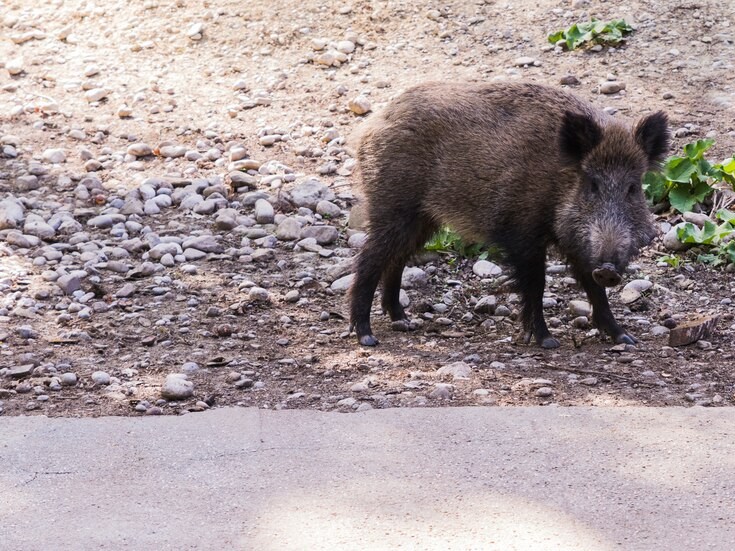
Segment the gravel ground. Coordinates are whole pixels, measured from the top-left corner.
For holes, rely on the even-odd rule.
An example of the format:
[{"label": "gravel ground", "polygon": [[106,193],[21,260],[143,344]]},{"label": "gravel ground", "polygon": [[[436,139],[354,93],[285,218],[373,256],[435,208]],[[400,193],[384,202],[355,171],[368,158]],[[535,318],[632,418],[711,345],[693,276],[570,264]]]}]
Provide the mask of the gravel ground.
[{"label": "gravel ground", "polygon": [[[589,325],[589,305],[560,260],[550,257],[545,309],[561,348],[551,352],[518,343],[517,296],[503,287],[504,267],[431,253],[421,256],[404,274],[405,301],[421,326],[413,333],[390,332],[390,322],[375,309],[373,324],[380,347],[364,350],[348,335],[344,294],[350,282],[351,260],[364,240],[359,203],[353,193],[355,163],[346,141],[357,125],[411,84],[429,80],[486,81],[517,78],[569,88],[607,111],[635,118],[661,108],[671,117],[675,151],[696,138],[715,137],[712,157],[719,160],[735,152],[735,6],[724,1],[567,2],[362,2],[329,4],[307,1],[189,3],[182,1],[8,2],[0,27],[0,413],[74,416],[170,414],[229,404],[349,411],[401,406],[556,404],[732,405],[735,401],[733,286],[731,273],[686,262],[676,269],[657,261],[664,251],[662,236],[678,219],[659,215],[661,235],[631,268],[630,285],[610,293],[614,314],[642,341],[635,347],[605,343]],[[637,27],[624,47],[566,53],[546,43],[545,34],[590,18],[625,18]],[[700,315],[719,317],[714,333],[687,347],[669,347],[669,330]]]}]

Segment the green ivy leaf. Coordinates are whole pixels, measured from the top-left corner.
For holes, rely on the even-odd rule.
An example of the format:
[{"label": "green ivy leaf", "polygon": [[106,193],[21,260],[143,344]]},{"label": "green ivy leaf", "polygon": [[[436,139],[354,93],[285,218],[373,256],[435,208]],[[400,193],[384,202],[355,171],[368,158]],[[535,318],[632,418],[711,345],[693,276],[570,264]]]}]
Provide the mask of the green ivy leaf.
[{"label": "green ivy leaf", "polygon": [[684,152],[687,157],[693,161],[701,159],[706,151],[714,144],[714,140],[707,138],[708,139],[703,139],[684,145]]},{"label": "green ivy leaf", "polygon": [[645,196],[654,205],[663,201],[668,194],[667,179],[659,172],[650,171],[644,175],[642,184]]}]

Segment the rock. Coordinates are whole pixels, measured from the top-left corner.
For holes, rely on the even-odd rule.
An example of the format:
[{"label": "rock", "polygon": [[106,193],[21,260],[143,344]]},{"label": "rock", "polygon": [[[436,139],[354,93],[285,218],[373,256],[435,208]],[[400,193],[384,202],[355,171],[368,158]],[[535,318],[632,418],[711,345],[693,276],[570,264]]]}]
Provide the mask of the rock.
[{"label": "rock", "polygon": [[719,316],[706,316],[702,315],[680,324],[671,330],[669,336],[669,346],[674,347],[690,344],[699,340],[709,340],[713,333],[719,320]]},{"label": "rock", "polygon": [[706,214],[692,212],[688,212],[684,212],[682,216],[685,222],[689,222],[701,228],[704,227],[706,222],[713,222]]},{"label": "rock", "polygon": [[454,390],[454,386],[450,384],[437,383],[434,389],[430,392],[429,397],[433,399],[446,400],[452,399],[451,398]]},{"label": "rock", "polygon": [[126,217],[121,214],[104,214],[92,218],[87,221],[87,225],[92,227],[103,228],[107,228],[112,227],[115,223],[126,222]]},{"label": "rock", "polygon": [[186,379],[186,374],[169,374],[166,378],[161,390],[161,396],[167,400],[181,400],[191,397],[193,393],[194,384]]},{"label": "rock", "polygon": [[358,231],[366,231],[368,218],[367,217],[367,210],[364,203],[356,203],[349,212],[348,223],[349,228]]},{"label": "rock", "polygon": [[371,104],[368,98],[362,95],[359,95],[348,102],[348,107],[351,111],[357,115],[363,115],[371,111]]},{"label": "rock", "polygon": [[53,227],[46,222],[41,216],[31,213],[26,218],[23,230],[25,234],[33,235],[44,240],[48,240],[54,237],[56,233]]},{"label": "rock", "polygon": [[580,380],[579,379],[579,383],[588,386],[593,386],[597,385],[598,381],[599,380],[595,377],[587,377]]},{"label": "rock", "polygon": [[280,240],[287,241],[292,241],[299,238],[301,230],[301,226],[299,222],[293,218],[284,218],[278,226],[275,233],[276,237]]},{"label": "rock", "polygon": [[584,330],[589,328],[589,321],[588,317],[584,316],[577,316],[572,321],[572,326],[578,329],[582,329]]},{"label": "rock", "polygon": [[103,88],[95,88],[88,90],[85,94],[85,100],[91,103],[94,102],[98,102],[105,98],[109,95],[109,91]]},{"label": "rock", "polygon": [[10,196],[0,201],[0,230],[7,229],[14,229],[19,227],[24,221],[24,208],[21,202],[14,197]]},{"label": "rock", "polygon": [[24,62],[22,58],[14,58],[6,61],[5,64],[5,68],[9,74],[14,76],[21,74],[24,70]]},{"label": "rock", "polygon": [[176,145],[167,145],[159,147],[159,153],[161,157],[168,158],[177,158],[184,157],[187,151],[187,147]]},{"label": "rock", "polygon": [[115,296],[119,298],[126,298],[132,296],[136,291],[135,285],[131,283],[127,283],[115,293]]},{"label": "rock", "polygon": [[352,53],[355,49],[355,45],[352,41],[348,40],[344,40],[337,43],[336,49],[341,52],[347,54]]},{"label": "rock", "polygon": [[405,288],[409,289],[425,285],[428,281],[428,274],[422,269],[418,267],[405,267],[402,275],[401,286]]},{"label": "rock", "polygon": [[19,191],[30,191],[41,188],[41,183],[36,175],[29,174],[27,175],[21,175],[16,178],[16,182]]},{"label": "rock", "polygon": [[549,387],[544,387],[546,386],[538,388],[535,392],[535,396],[540,397],[549,397],[553,395],[553,390]]},{"label": "rock", "polygon": [[304,181],[294,187],[291,193],[291,199],[295,206],[300,207],[305,207],[315,211],[318,201],[325,200],[330,201],[334,199],[334,193],[324,184],[318,180],[312,178]]},{"label": "rock", "polygon": [[494,277],[499,275],[502,273],[502,269],[497,265],[492,262],[485,260],[480,260],[475,262],[473,266],[473,271],[478,277],[485,278]]},{"label": "rock", "polygon": [[91,378],[95,384],[100,386],[109,385],[111,381],[111,378],[109,374],[103,371],[96,371],[92,373]]},{"label": "rock", "polygon": [[349,290],[353,282],[354,278],[354,274],[348,274],[336,280],[330,285],[330,289],[335,292],[339,293],[343,293]]},{"label": "rock", "polygon": [[12,231],[6,233],[5,240],[7,244],[23,249],[27,249],[33,246],[31,239],[39,240],[34,236],[27,236],[18,231]]},{"label": "rock", "polygon": [[652,288],[653,284],[650,280],[639,279],[638,280],[634,280],[625,285],[620,294],[620,301],[624,304],[631,304],[641,297],[642,293]]},{"label": "rock", "polygon": [[203,37],[204,25],[200,22],[196,22],[191,25],[186,32],[188,38],[193,41],[200,41]]},{"label": "rock", "polygon": [[42,157],[44,161],[54,164],[58,164],[66,162],[66,157],[65,152],[61,149],[48,149],[43,152]]},{"label": "rock", "polygon": [[480,314],[485,314],[494,315],[497,305],[497,300],[495,295],[489,295],[481,298],[477,303],[474,308],[474,312]]},{"label": "rock", "polygon": [[445,378],[450,377],[454,380],[461,379],[469,379],[472,370],[471,366],[462,361],[458,361],[441,367],[436,372],[440,377]]},{"label": "rock", "polygon": [[316,208],[316,212],[321,215],[325,217],[331,218],[335,218],[341,215],[341,209],[335,204],[329,201],[322,200],[317,203]]},{"label": "rock", "polygon": [[250,288],[248,295],[248,300],[255,302],[270,302],[270,293],[266,289],[259,287],[255,286]]},{"label": "rock", "polygon": [[572,75],[566,75],[560,78],[560,84],[568,86],[575,86],[580,84],[579,80],[576,76]]},{"label": "rock", "polygon": [[182,253],[182,247],[176,243],[170,242],[163,242],[159,243],[150,249],[148,253],[148,257],[153,260],[160,260],[164,255],[169,254],[174,256]]},{"label": "rock", "polygon": [[78,379],[76,374],[72,372],[63,373],[60,377],[60,382],[62,386],[76,386]]},{"label": "rock", "polygon": [[300,239],[314,238],[319,245],[328,245],[333,243],[338,239],[339,233],[334,226],[308,226],[303,228],[300,232]]},{"label": "rock", "polygon": [[263,199],[258,199],[255,204],[255,218],[257,223],[262,224],[272,224],[274,221],[274,215],[275,215],[273,207],[267,200]]},{"label": "rock", "polygon": [[27,325],[24,325],[17,328],[17,332],[20,337],[24,339],[33,339],[37,337],[37,333],[32,327]]},{"label": "rock", "polygon": [[257,185],[257,179],[253,176],[244,172],[238,171],[233,171],[229,173],[230,183],[235,190],[238,190],[239,188],[246,187],[250,189],[255,189]]},{"label": "rock", "polygon": [[191,248],[208,253],[214,253],[218,254],[224,252],[224,246],[219,241],[217,237],[212,235],[202,235],[204,236],[191,237],[184,240],[182,244],[182,249],[187,249]]},{"label": "rock", "polygon": [[590,304],[585,301],[577,300],[573,300],[569,302],[569,309],[571,314],[576,317],[579,316],[583,316],[589,318],[592,313],[592,308]]},{"label": "rock", "polygon": [[599,92],[602,94],[613,94],[617,93],[622,90],[625,89],[625,85],[623,83],[616,81],[606,81],[600,85]]},{"label": "rock", "polygon": [[354,249],[358,249],[362,248],[365,244],[367,240],[367,234],[363,232],[357,232],[349,237],[348,242],[348,246]]},{"label": "rock", "polygon": [[31,375],[35,366],[31,364],[24,365],[12,367],[8,370],[7,375],[12,378],[20,379]]},{"label": "rock", "polygon": [[300,294],[298,290],[292,290],[287,292],[284,296],[284,301],[288,303],[293,303],[298,302],[299,298],[300,298]]},{"label": "rock", "polygon": [[193,362],[186,362],[182,365],[181,372],[187,374],[192,374],[198,371],[199,370],[199,366],[197,363]]},{"label": "rock", "polygon": [[139,157],[150,156],[153,152],[151,147],[147,144],[139,142],[131,144],[127,149],[127,153],[132,156]]},{"label": "rock", "polygon": [[503,305],[498,305],[495,310],[494,314],[495,316],[504,317],[510,316],[512,312],[511,311],[507,306]]},{"label": "rock", "polygon": [[513,63],[516,66],[522,67],[526,66],[539,65],[541,64],[536,59],[532,57],[525,56],[521,57],[515,59]]},{"label": "rock", "polygon": [[677,233],[679,228],[683,227],[687,223],[681,222],[672,227],[664,236],[663,240],[663,244],[666,249],[676,252],[681,251],[688,249],[691,245],[682,243],[679,241]]},{"label": "rock", "polygon": [[56,283],[61,290],[67,295],[70,295],[81,288],[81,278],[74,274],[64,274],[57,279]]}]

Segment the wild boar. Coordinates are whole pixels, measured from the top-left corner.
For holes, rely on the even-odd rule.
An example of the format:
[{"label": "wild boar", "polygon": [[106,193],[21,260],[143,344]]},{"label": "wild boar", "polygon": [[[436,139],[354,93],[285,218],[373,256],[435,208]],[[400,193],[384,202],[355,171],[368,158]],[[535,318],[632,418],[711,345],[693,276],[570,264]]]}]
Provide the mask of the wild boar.
[{"label": "wild boar", "polygon": [[378,283],[383,285],[382,305],[399,329],[412,327],[399,300],[402,273],[407,260],[443,225],[451,227],[467,240],[496,245],[503,251],[521,298],[521,318],[527,343],[533,337],[544,348],[557,348],[560,342],[550,334],[542,312],[547,249],[552,245],[565,257],[593,307],[593,323],[617,343],[636,343],[611,314],[605,288],[619,284],[630,260],[656,235],[642,190],[642,175],[662,160],[669,148],[668,118],[662,111],[646,116],[634,125],[608,114],[565,90],[529,83],[456,84],[430,83],[410,88],[365,124],[358,141],[357,152],[363,197],[367,201],[368,237],[356,260],[354,281],[350,292],[351,324],[363,346],[377,345],[370,326],[370,310]]}]

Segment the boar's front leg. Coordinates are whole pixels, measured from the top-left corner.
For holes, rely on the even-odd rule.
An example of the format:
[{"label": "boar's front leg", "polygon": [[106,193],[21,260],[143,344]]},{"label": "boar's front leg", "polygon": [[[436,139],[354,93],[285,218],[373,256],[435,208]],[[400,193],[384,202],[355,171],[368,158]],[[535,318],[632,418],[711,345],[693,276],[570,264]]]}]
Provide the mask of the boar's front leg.
[{"label": "boar's front leg", "polygon": [[543,315],[543,294],[545,286],[545,249],[539,249],[511,255],[509,259],[514,271],[514,277],[522,297],[522,320],[525,332],[525,342],[529,343],[532,336],[537,342],[542,348],[550,349],[559,347],[559,341],[550,334]]},{"label": "boar's front leg", "polygon": [[593,322],[599,330],[608,334],[616,343],[633,344],[637,342],[635,338],[627,333],[616,321],[611,311],[605,289],[595,282],[591,274],[578,270],[574,270],[576,279],[580,282],[588,297],[593,310],[592,316]]}]

